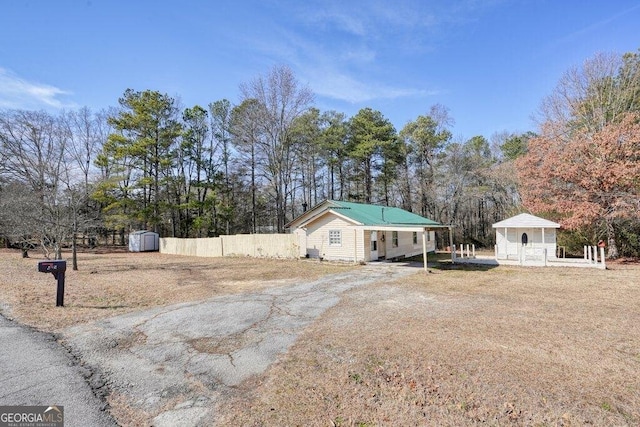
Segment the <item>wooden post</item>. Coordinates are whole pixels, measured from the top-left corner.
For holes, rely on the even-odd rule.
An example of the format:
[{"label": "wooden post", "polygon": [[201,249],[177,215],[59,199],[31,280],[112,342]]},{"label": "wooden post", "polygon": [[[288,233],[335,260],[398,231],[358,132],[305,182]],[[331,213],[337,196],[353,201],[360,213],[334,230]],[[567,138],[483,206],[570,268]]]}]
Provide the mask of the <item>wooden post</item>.
[{"label": "wooden post", "polygon": [[453,255],[454,251],[455,253],[453,238],[452,227],[450,226],[448,227],[449,235],[449,242],[451,250],[452,256],[452,261],[455,257]]},{"label": "wooden post", "polygon": [[592,246],[593,254],[593,260],[596,265],[598,261],[598,250],[597,246]]},{"label": "wooden post", "polygon": [[428,231],[423,230],[422,235],[423,254],[424,270],[426,272],[428,272],[427,259],[427,252],[426,237],[426,233],[430,232]]},{"label": "wooden post", "polygon": [[475,244],[472,244],[472,256],[475,260],[476,255],[475,252]]},{"label": "wooden post", "polygon": [[605,258],[605,252],[604,247],[600,247],[600,249],[601,263],[603,268],[606,269]]}]

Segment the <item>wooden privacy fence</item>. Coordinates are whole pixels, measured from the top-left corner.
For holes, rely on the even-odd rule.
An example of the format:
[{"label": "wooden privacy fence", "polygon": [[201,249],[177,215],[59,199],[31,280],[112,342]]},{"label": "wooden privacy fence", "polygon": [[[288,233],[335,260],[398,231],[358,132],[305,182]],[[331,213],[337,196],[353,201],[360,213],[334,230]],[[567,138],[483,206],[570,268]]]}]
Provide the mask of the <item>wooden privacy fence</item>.
[{"label": "wooden privacy fence", "polygon": [[160,252],[167,254],[206,257],[241,256],[276,258],[295,258],[299,257],[298,237],[294,234],[248,234],[244,235],[233,235],[210,238],[160,238]]}]

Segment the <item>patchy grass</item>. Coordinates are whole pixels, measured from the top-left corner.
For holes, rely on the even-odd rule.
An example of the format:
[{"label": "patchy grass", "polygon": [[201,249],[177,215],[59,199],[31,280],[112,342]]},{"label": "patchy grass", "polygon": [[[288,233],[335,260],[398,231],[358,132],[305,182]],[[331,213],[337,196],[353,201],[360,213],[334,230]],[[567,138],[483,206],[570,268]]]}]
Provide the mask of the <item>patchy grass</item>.
[{"label": "patchy grass", "polygon": [[640,266],[616,265],[613,270],[500,267],[485,271],[443,270],[413,276],[399,283],[382,284],[352,291],[303,334],[286,355],[264,375],[240,386],[230,404],[222,408],[221,425],[306,425],[331,426],[440,425],[530,425],[535,426],[640,425]]},{"label": "patchy grass", "polygon": [[82,253],[78,255],[79,271],[71,271],[70,254],[62,254],[68,259],[65,286],[65,308],[55,308],[57,282],[52,274],[37,273],[37,258],[22,259],[19,252],[6,251],[0,252],[0,308],[3,314],[42,330],[55,331],[74,324],[111,316],[131,311],[170,304],[206,299],[224,294],[247,292],[267,287],[284,285],[295,280],[312,280],[327,274],[345,270],[356,266],[304,260],[260,259],[245,257],[211,258],[184,257],[154,253]]}]

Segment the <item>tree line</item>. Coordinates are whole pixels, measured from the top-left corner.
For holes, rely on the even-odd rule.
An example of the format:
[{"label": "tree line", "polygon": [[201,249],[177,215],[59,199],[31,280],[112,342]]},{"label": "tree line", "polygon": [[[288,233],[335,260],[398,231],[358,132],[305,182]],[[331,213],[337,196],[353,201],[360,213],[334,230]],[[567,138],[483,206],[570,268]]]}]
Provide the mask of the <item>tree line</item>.
[{"label": "tree line", "polygon": [[[168,237],[204,237],[225,234],[283,232],[290,220],[326,198],[396,206],[455,227],[456,239],[489,247],[495,242],[491,224],[525,208],[567,222],[573,240],[592,238],[589,234],[615,231],[624,223],[629,236],[637,235],[637,221],[623,215],[625,208],[615,201],[602,209],[620,208],[608,224],[593,217],[578,222],[579,210],[564,206],[552,190],[567,173],[552,175],[543,171],[555,166],[542,163],[559,145],[559,135],[582,139],[575,116],[588,117],[584,122],[605,121],[590,132],[608,132],[611,126],[637,124],[637,118],[608,113],[611,91],[624,89],[603,79],[616,79],[619,73],[637,73],[638,55],[627,55],[605,75],[587,82],[600,99],[586,101],[572,113],[575,104],[557,88],[558,101],[546,100],[550,106],[538,134],[528,132],[520,134],[496,133],[488,139],[479,135],[466,140],[452,137],[453,120],[445,106],[436,104],[397,131],[382,112],[365,107],[351,117],[336,111],[321,111],[313,106],[313,92],[298,81],[290,69],[281,65],[240,86],[240,102],[235,105],[225,99],[185,108],[171,96],[152,90],[126,90],[116,106],[97,113],[86,108],[53,114],[40,111],[0,110],[0,229],[6,240],[24,247],[37,242],[59,255],[61,244],[86,239],[86,245],[115,232],[122,238],[131,230],[149,229]],[[631,204],[638,202],[638,173],[625,168],[628,179],[624,193]],[[632,102],[618,100],[624,111],[637,113],[640,84],[625,94]],[[623,150],[629,164],[639,167],[638,155]],[[562,99],[568,100],[561,119],[550,114],[558,110]],[[638,249],[630,236],[623,250],[625,254]],[[577,149],[565,144],[569,153]],[[535,188],[547,188],[545,194]]]}]

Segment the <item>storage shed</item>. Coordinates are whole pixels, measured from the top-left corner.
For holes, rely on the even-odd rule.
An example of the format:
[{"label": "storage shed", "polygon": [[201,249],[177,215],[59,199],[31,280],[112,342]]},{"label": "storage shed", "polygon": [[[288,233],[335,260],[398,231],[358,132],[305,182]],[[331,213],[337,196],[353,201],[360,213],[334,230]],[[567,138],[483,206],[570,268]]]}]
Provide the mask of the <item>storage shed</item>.
[{"label": "storage shed", "polygon": [[151,231],[143,230],[135,231],[129,234],[129,251],[132,252],[155,251],[159,251],[159,234]]},{"label": "storage shed", "polygon": [[556,230],[560,228],[560,224],[527,213],[523,213],[496,223],[492,226],[496,231],[496,246],[495,251],[497,259],[509,260],[538,259],[543,260],[556,258]]}]

